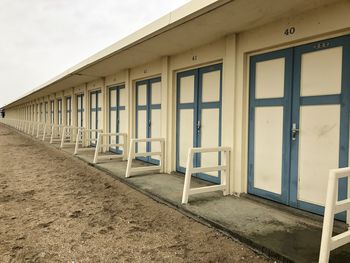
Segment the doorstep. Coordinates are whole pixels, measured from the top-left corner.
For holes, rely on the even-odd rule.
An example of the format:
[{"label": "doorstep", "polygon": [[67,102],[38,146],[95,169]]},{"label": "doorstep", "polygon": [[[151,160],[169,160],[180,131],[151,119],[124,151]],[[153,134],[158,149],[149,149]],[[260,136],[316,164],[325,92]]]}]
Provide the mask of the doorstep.
[{"label": "doorstep", "polygon": [[[288,262],[318,262],[319,251],[322,227],[322,217],[305,212],[269,201],[247,195],[242,197],[224,196],[219,192],[206,193],[190,196],[188,205],[181,205],[184,176],[177,174],[154,174],[147,172],[143,174],[131,176],[130,178],[125,178],[127,161],[114,160],[92,165],[93,152],[81,152],[76,157],[105,172],[124,183],[156,200],[172,207],[202,223],[214,227],[229,236],[239,240],[277,260]],[[350,262],[350,244],[349,244],[331,252],[330,262]],[[192,187],[204,186],[209,184],[194,178],[191,183]],[[345,223],[336,222],[336,232],[347,230]],[[147,164],[136,160],[132,166],[147,166]],[[73,154],[73,148],[62,148],[65,152]]]}]

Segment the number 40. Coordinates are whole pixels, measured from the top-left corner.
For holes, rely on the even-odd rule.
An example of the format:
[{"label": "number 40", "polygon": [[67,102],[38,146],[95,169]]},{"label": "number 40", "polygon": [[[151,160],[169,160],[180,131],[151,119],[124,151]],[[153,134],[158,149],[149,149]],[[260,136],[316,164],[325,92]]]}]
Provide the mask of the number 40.
[{"label": "number 40", "polygon": [[293,35],[294,34],[296,30],[295,27],[289,27],[291,28],[287,28],[284,32],[284,33],[286,36],[291,35]]}]

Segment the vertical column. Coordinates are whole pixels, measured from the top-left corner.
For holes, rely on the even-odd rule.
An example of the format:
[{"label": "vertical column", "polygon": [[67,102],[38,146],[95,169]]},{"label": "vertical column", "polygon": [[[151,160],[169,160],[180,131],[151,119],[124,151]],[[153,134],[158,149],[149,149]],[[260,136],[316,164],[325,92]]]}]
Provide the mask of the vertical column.
[{"label": "vertical column", "polygon": [[167,56],[162,58],[161,86],[161,136],[165,138],[165,147],[164,152],[165,150],[164,163],[164,172],[170,173],[172,169],[171,161],[172,159],[171,148],[172,150],[171,144],[171,140],[168,140],[172,137],[169,133],[172,119],[171,112],[171,102],[169,99],[169,95],[172,93],[169,90],[171,86],[169,82],[169,77],[170,73],[169,66],[169,62],[170,58]]},{"label": "vertical column", "polygon": [[[223,68],[222,91],[222,145],[232,147],[234,150],[234,140],[232,131],[234,130],[234,122],[235,100],[235,88],[236,56],[236,35],[231,35],[226,37],[226,54],[223,60]],[[229,190],[230,193],[236,192],[240,193],[242,191],[241,186],[241,170],[236,170],[234,165],[233,164],[233,157],[236,154],[230,154],[230,167],[234,168],[231,169],[229,176],[229,183],[230,181]],[[234,171],[231,170],[235,169]]]}]

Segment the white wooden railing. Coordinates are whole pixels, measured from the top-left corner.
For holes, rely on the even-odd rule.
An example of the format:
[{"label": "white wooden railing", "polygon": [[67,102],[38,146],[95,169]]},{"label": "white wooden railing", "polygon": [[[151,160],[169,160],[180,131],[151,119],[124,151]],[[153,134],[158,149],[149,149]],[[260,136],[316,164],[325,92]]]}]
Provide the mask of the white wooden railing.
[{"label": "white wooden railing", "polygon": [[[182,199],[182,204],[187,204],[189,196],[196,194],[217,191],[222,191],[224,195],[228,195],[228,187],[229,183],[228,182],[230,170],[230,153],[231,149],[228,147],[216,147],[212,148],[190,148],[188,151],[187,163],[186,168],[185,178]],[[193,160],[194,154],[199,153],[209,153],[211,152],[224,153],[224,160],[223,164],[211,167],[193,167]],[[197,173],[219,172],[221,170],[221,183],[218,185],[206,186],[198,188],[190,188],[192,174]]]},{"label": "white wooden railing", "polygon": [[327,263],[329,260],[330,252],[335,249],[348,243],[350,243],[350,229],[347,231],[332,237],[334,218],[335,214],[345,211],[350,212],[350,199],[348,198],[344,200],[338,201],[338,191],[339,179],[344,178],[348,178],[349,181],[350,173],[350,167],[347,168],[343,168],[331,170],[329,174],[326,201],[322,234],[320,252],[319,259],[319,263]]},{"label": "white wooden railing", "polygon": [[[163,138],[144,138],[142,139],[131,139],[130,141],[129,154],[126,172],[126,178],[130,177],[131,173],[131,172],[158,171],[159,169],[160,173],[164,172],[164,159],[165,143],[165,139]],[[159,165],[155,165],[139,167],[132,167],[132,161],[137,157],[149,157],[152,156],[159,156],[160,160],[160,164]],[[136,143],[148,143],[148,142],[152,143],[157,142],[160,144],[160,151],[158,152],[135,152],[136,147]]]},{"label": "white wooden railing", "polygon": [[[127,155],[127,134],[125,133],[105,133],[99,132],[97,138],[97,140],[95,152],[93,163],[96,164],[100,160],[109,160],[118,158],[122,158],[124,160],[128,159],[127,158],[126,153]],[[106,148],[108,149],[111,147],[121,147],[122,149],[122,153],[121,155],[115,154],[106,154],[101,156],[101,154],[99,157],[99,153],[102,152],[102,148]],[[111,141],[111,137],[118,137],[118,143],[112,143]],[[108,139],[106,143],[104,139]]]}]

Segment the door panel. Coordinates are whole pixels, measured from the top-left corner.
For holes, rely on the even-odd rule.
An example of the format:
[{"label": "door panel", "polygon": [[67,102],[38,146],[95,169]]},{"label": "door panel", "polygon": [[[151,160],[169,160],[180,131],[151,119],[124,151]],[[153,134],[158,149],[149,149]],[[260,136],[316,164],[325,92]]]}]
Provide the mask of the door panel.
[{"label": "door panel", "polygon": [[340,105],[321,105],[319,106],[302,106],[300,109],[300,127],[298,161],[299,166],[298,169],[299,182],[298,187],[298,200],[312,203],[323,206],[325,205],[326,192],[329,172],[330,169],[338,168],[339,161]]},{"label": "door panel", "polygon": [[[177,171],[184,173],[186,168],[188,149],[192,147],[216,147],[221,145],[221,72],[222,68],[221,64],[211,66],[177,73],[177,148],[176,152],[177,156],[177,163],[176,167]],[[201,166],[206,167],[217,166],[221,160],[218,153],[207,153],[203,154],[196,154],[193,159],[193,164],[195,168]],[[192,175],[202,179],[216,183],[220,182],[220,173],[214,172],[205,174],[196,174]]]},{"label": "door panel", "polygon": [[284,84],[285,73],[284,75],[285,67],[285,59],[284,57],[278,58],[262,61],[256,63],[255,97],[256,99],[273,98],[280,98],[284,97]]},{"label": "door panel", "polygon": [[[109,118],[109,131],[112,133],[116,133],[127,132],[121,127],[124,127],[125,123],[125,113],[124,115],[125,109],[125,89],[124,85],[120,85],[113,87],[109,88],[109,113],[110,111]],[[110,138],[110,142],[113,143],[119,143],[119,137],[117,136],[113,136],[111,137]],[[122,151],[118,148],[120,147],[110,147],[110,151],[112,151],[118,153],[122,153]],[[121,116],[123,116],[123,119],[121,120]]]},{"label": "door panel", "polygon": [[[216,147],[220,144],[219,141],[220,133],[219,135],[220,129],[220,122],[219,124],[220,116],[220,109],[203,109],[201,113],[201,147]],[[200,155],[200,162],[202,167],[211,167],[219,165],[219,154],[214,152],[215,153],[205,153]],[[218,177],[220,173],[216,172],[211,172],[206,174],[208,175]]]},{"label": "door panel", "polygon": [[[152,138],[160,138],[161,136],[161,110],[159,109],[153,109],[151,112],[151,124],[152,122],[151,129],[151,134]],[[161,148],[159,143],[153,143],[151,146],[151,150],[156,152],[161,151]],[[160,160],[159,156],[154,156],[153,159]]]},{"label": "door panel", "polygon": [[302,54],[301,69],[301,73],[300,96],[315,96],[337,94],[341,93],[342,65],[342,47],[335,47],[319,51],[315,51]]},{"label": "door panel", "polygon": [[[155,78],[153,79],[144,80],[136,83],[136,103],[137,101],[136,110],[136,138],[157,138],[161,137],[161,78]],[[158,146],[159,142],[152,143],[138,143],[138,145],[135,150],[139,152],[145,152],[156,151],[160,150]],[[159,164],[159,158],[155,157],[141,157],[136,159],[139,159],[151,163],[155,164]]]},{"label": "door panel", "polygon": [[203,73],[202,78],[202,102],[205,102],[220,101],[220,93],[221,73],[220,69],[215,71],[207,72]]},{"label": "door panel", "polygon": [[62,101],[60,98],[58,101],[58,124],[61,125],[62,123]]},{"label": "door panel", "polygon": [[[90,93],[90,129],[101,129],[102,127],[102,114],[101,110],[102,100],[101,91],[95,91]],[[97,132],[91,132],[91,138],[93,139],[97,138]],[[95,145],[94,141],[93,143],[92,141],[91,146],[95,146]]]},{"label": "door panel", "polygon": [[[350,70],[350,36],[345,36],[251,57],[250,62],[250,97],[248,191],[257,195],[316,213],[323,214],[326,195],[329,170],[335,168],[348,166],[349,158],[349,128],[350,78],[349,74],[344,74]],[[339,200],[346,198],[347,194],[346,180],[339,180]],[[337,215],[337,219],[344,219],[344,213]],[[282,93],[281,85],[285,86]]]},{"label": "door panel", "polygon": [[[147,111],[145,110],[143,110],[138,112],[138,116],[137,125],[138,128],[137,133],[137,138],[147,138]],[[140,152],[147,152],[146,147],[146,143],[142,142],[139,142],[137,146],[137,151]]]},{"label": "door panel", "polygon": [[179,92],[180,94],[179,103],[192,103],[194,102],[195,76],[193,75],[189,75],[191,76],[185,76],[180,78]]},{"label": "door panel", "polygon": [[250,63],[250,85],[249,140],[248,173],[248,192],[272,200],[287,204],[289,198],[288,177],[288,173],[290,165],[289,160],[290,144],[284,143],[285,139],[290,137],[290,128],[289,128],[291,104],[291,85],[292,69],[291,65],[293,53],[291,49],[286,49],[252,57]]},{"label": "door panel", "polygon": [[145,84],[141,85],[139,85],[137,89],[138,94],[137,95],[137,105],[140,106],[146,106],[147,102],[147,85]]},{"label": "door panel", "polygon": [[184,172],[186,166],[188,149],[193,146],[194,142],[193,140],[193,136],[194,110],[192,109],[180,109],[178,115],[179,124],[178,135],[178,149],[177,149],[179,157],[178,162],[179,166],[183,169],[182,172]]},{"label": "door panel", "polygon": [[[117,131],[117,112],[113,110],[111,110],[110,113],[110,133],[116,133]],[[110,143],[114,144],[117,143],[116,137],[115,136],[111,136],[110,139]],[[116,147],[114,146],[113,146],[109,148],[111,149],[109,150],[116,151]]]},{"label": "door panel", "polygon": [[151,103],[154,104],[161,104],[161,84],[160,82],[156,82],[151,84]]},{"label": "door panel", "polygon": [[127,114],[125,110],[121,110],[119,114],[119,132],[122,133],[127,133],[128,131]]},{"label": "door panel", "polygon": [[257,107],[255,110],[254,155],[254,188],[263,189],[276,194],[281,195],[282,191],[282,162],[283,140],[283,106],[276,106],[272,107]]},{"label": "door panel", "polygon": [[84,116],[83,118],[84,107],[83,102],[84,96],[85,95],[81,94],[77,96],[77,113],[78,127],[83,127],[83,120]]}]

